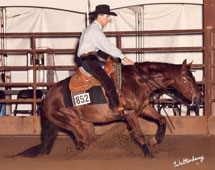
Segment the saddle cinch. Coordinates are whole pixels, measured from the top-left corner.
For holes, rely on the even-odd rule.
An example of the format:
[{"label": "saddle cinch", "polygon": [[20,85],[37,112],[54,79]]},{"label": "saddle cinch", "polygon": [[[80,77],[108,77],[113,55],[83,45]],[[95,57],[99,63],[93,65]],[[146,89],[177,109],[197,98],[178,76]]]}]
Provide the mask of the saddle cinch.
[{"label": "saddle cinch", "polygon": [[[101,84],[97,79],[87,72],[85,71],[83,67],[80,67],[76,69],[76,73],[74,74],[70,80],[69,85],[69,89],[73,92],[79,92],[86,91],[93,87],[94,86],[101,86]],[[106,62],[105,66],[104,67],[105,72],[110,76],[113,80],[115,85],[117,86],[119,86],[115,84],[117,81],[116,82],[117,76],[117,71],[115,67],[114,66],[115,62],[109,57]]]}]

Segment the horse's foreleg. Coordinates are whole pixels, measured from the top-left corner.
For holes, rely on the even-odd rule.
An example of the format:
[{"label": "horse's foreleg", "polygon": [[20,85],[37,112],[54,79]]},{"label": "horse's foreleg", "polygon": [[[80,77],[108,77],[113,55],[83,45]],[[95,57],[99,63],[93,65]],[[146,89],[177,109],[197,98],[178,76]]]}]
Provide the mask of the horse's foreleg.
[{"label": "horse's foreleg", "polygon": [[155,136],[155,140],[154,138],[150,141],[149,142],[150,145],[155,145],[156,143],[160,144],[162,141],[165,135],[166,127],[166,121],[165,117],[161,115],[153,108],[149,105],[148,105],[143,109],[142,113],[143,111],[144,116],[146,116],[154,119],[158,121],[159,124],[157,132]]},{"label": "horse's foreleg", "polygon": [[93,123],[81,120],[81,122],[87,134],[87,138],[88,138],[90,144],[96,140],[95,128],[94,127]]},{"label": "horse's foreleg", "polygon": [[131,131],[133,134],[135,138],[135,139],[140,145],[143,151],[145,156],[150,158],[154,156],[150,153],[150,152],[146,144],[145,138],[142,132],[137,116],[133,113],[131,114],[125,116],[125,117],[129,126],[130,126],[131,130]]}]

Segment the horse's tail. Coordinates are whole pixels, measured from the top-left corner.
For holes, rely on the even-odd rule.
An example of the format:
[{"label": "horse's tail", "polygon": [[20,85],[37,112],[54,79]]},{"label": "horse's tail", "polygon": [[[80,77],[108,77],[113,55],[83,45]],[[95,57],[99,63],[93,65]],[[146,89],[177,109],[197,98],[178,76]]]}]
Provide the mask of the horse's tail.
[{"label": "horse's tail", "polygon": [[37,145],[27,149],[26,150],[15,155],[13,157],[19,156],[30,157],[35,157],[41,155],[47,154],[48,155],[50,153],[54,143],[57,137],[58,131],[59,131],[59,127],[58,127],[49,121],[45,116],[41,114],[41,126],[42,130],[41,131],[41,144]]}]

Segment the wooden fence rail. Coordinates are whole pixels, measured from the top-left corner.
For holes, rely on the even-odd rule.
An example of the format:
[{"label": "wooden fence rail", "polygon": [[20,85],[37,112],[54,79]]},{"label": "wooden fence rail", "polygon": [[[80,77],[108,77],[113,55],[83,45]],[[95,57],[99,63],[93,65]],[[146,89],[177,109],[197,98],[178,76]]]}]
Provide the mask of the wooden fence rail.
[{"label": "wooden fence rail", "polygon": [[[205,86],[205,111],[206,115],[211,115],[211,102],[215,102],[211,95],[211,84],[213,83],[211,75],[211,68],[215,66],[215,64],[210,62],[211,58],[211,50],[215,50],[215,47],[212,46],[211,34],[215,32],[215,29],[209,28],[205,29],[185,30],[168,30],[146,31],[133,31],[111,32],[107,32],[105,33],[107,36],[116,37],[117,45],[122,51],[126,53],[130,52],[148,53],[184,52],[203,52],[204,56],[204,64],[193,64],[192,67],[195,68],[199,68],[204,70],[204,77],[203,81],[199,82]],[[30,43],[31,49],[0,49],[0,54],[3,55],[26,54],[28,53],[32,54],[33,60],[33,66],[1,66],[0,70],[5,71],[20,71],[33,70],[33,83],[0,83],[0,87],[33,87],[33,99],[21,100],[13,99],[15,100],[10,99],[0,100],[0,103],[11,103],[18,102],[22,103],[29,102],[33,102],[33,114],[36,115],[36,106],[37,102],[41,102],[41,100],[36,99],[36,88],[39,86],[43,86],[47,87],[53,85],[53,83],[38,83],[36,80],[36,70],[46,70],[50,69],[63,70],[74,70],[76,66],[40,66],[36,65],[36,57],[37,53],[72,54],[76,54],[76,49],[37,49],[36,42],[38,38],[51,38],[74,37],[79,38],[81,34],[80,32],[54,32],[50,33],[0,33],[1,38],[27,38],[31,39]],[[204,39],[204,45],[197,47],[167,47],[145,48],[122,48],[121,43],[122,37],[129,36],[156,36],[160,35],[164,36],[177,35],[202,35]]]}]

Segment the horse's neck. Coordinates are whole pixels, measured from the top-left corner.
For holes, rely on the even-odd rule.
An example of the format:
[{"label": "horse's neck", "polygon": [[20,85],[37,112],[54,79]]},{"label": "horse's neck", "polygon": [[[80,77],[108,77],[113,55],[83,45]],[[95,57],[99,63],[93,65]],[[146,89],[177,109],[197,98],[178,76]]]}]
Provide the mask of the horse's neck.
[{"label": "horse's neck", "polygon": [[150,74],[151,76],[152,81],[154,80],[157,85],[158,85],[157,88],[162,88],[164,89],[169,86],[174,84],[174,77],[172,73],[175,70],[171,68],[166,67],[168,68],[163,67],[165,68],[161,69],[159,69],[154,72],[154,74]]},{"label": "horse's neck", "polygon": [[122,69],[122,92],[124,95],[127,107],[130,108],[134,108],[140,106],[146,101],[150,98],[149,97],[153,92],[155,90],[161,87],[166,89],[166,86],[171,85],[172,78],[171,77],[167,77],[167,75],[165,71],[168,71],[165,69],[157,69],[154,66],[154,70],[152,66],[150,69],[147,65],[145,66],[140,65],[143,70],[147,72],[147,74],[142,76],[141,75],[137,73],[137,69],[133,66],[123,66]]},{"label": "horse's neck", "polygon": [[[172,85],[174,82],[174,74],[176,77],[176,74],[177,66],[175,65],[163,63],[155,63],[147,62],[139,65],[142,70],[143,73],[141,74],[134,74],[132,73],[137,72],[138,69],[135,68],[135,66],[126,66],[124,70],[125,75],[128,76],[124,79],[127,81],[134,81],[138,79],[143,83],[140,83],[136,82],[136,86],[142,87],[141,86],[145,87],[144,88],[144,91],[152,91],[161,88],[165,88],[168,86]],[[128,79],[129,77],[129,80],[126,80],[126,78]]]}]

